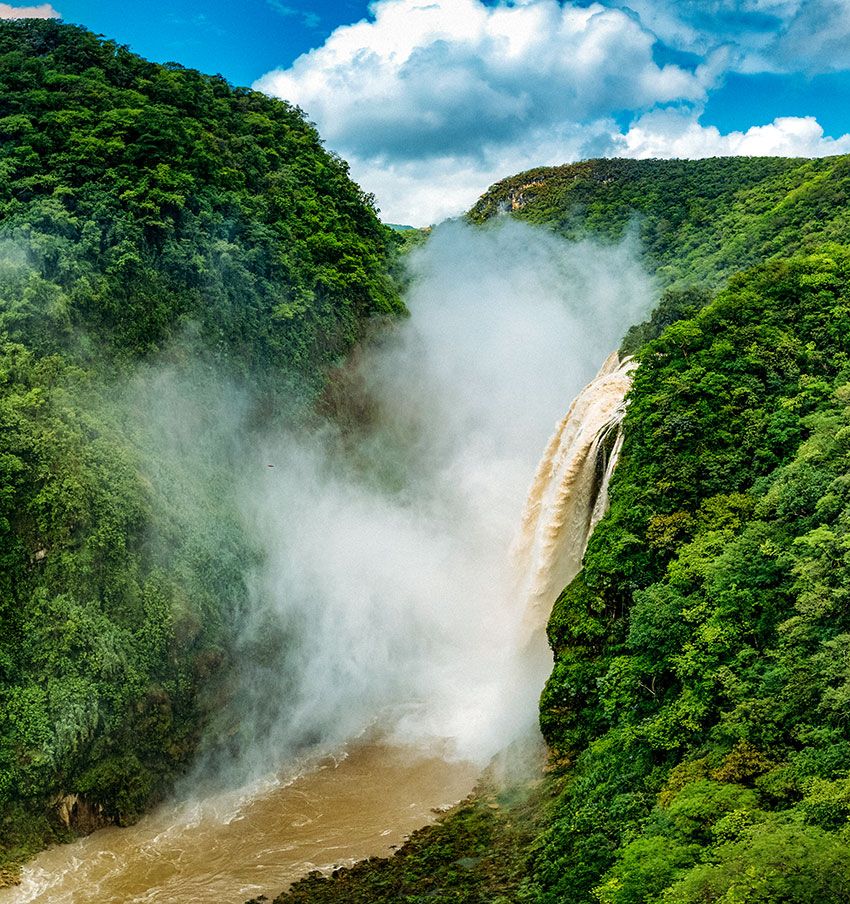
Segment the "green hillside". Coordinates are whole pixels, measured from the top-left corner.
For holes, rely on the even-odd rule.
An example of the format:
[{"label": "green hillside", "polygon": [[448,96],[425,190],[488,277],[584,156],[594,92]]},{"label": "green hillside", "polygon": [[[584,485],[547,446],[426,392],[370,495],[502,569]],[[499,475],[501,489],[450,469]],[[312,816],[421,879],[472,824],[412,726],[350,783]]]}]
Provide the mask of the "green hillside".
[{"label": "green hillside", "polygon": [[[286,416],[308,417],[328,371],[375,321],[404,312],[392,274],[396,248],[426,240],[423,231],[392,232],[298,109],[176,65],[156,66],[80,28],[33,20],[0,22],[0,611],[0,883],[33,851],[101,823],[132,821],[191,765],[209,718],[226,705],[237,623],[249,593],[245,576],[260,555],[246,531],[235,477],[246,468],[241,441]],[[556,665],[541,698],[540,721],[551,754],[545,781],[521,788],[487,787],[388,861],[369,861],[328,881],[309,876],[280,900],[564,904],[831,904],[850,900],[850,611],[845,595],[850,584],[850,156],[818,160],[599,161],[530,171],[493,186],[468,215],[481,224],[502,213],[551,227],[569,238],[630,239],[666,291],[652,319],[629,333],[625,346],[640,359],[608,512],[589,545],[583,570],[556,601],[548,631]]]},{"label": "green hillside", "polygon": [[229,640],[245,591],[243,573],[253,554],[241,528],[232,477],[243,466],[219,436],[223,418],[232,416],[243,433],[309,400],[322,385],[323,371],[350,348],[370,319],[403,310],[388,272],[395,241],[341,160],[327,153],[303,114],[282,102],[175,65],[156,66],[80,28],[32,20],[0,22],[0,485],[0,868],[65,833],[56,806],[62,795],[82,795],[71,826],[133,819],[189,762],[232,659]]},{"label": "green hillside", "polygon": [[669,288],[652,320],[629,334],[629,348],[640,360],[625,422],[625,446],[611,485],[611,508],[592,536],[581,572],[557,600],[547,629],[556,664],[540,700],[540,723],[551,754],[543,789],[508,789],[496,817],[479,794],[412,842],[390,861],[373,861],[324,881],[310,876],[278,902],[332,901],[575,904],[835,904],[850,900],[850,606],[850,483],[850,207],[846,198],[850,158],[821,160],[598,161],[522,174],[490,188],[469,216],[480,223],[504,210],[574,237],[619,238],[631,229],[645,259]]},{"label": "green hillside", "polygon": [[548,630],[557,661],[541,701],[541,725],[554,756],[565,765],[550,827],[539,838],[529,866],[531,900],[624,902],[842,901],[850,894],[850,859],[847,855],[849,741],[846,722],[848,611],[843,595],[848,573],[843,553],[850,510],[845,495],[850,384],[850,248],[828,245],[819,255],[770,262],[738,277],[695,317],[679,321],[642,349],[628,420],[624,452],[612,489],[612,509],[591,540],[582,572],[557,601]]},{"label": "green hillside", "polygon": [[726,277],[771,256],[814,250],[824,241],[845,242],[850,238],[850,155],[816,160],[736,157],[701,160],[646,160],[606,159],[530,170],[497,183],[483,195],[469,213],[470,219],[479,223],[508,210],[519,219],[544,224],[573,239],[589,234],[614,241],[633,233],[649,267],[668,285],[705,284],[714,288]]},{"label": "green hillside", "polygon": [[6,238],[23,243],[28,263],[47,284],[31,290],[32,301],[5,315],[3,324],[12,338],[30,337],[32,318],[47,313],[54,345],[80,325],[114,349],[138,355],[158,348],[189,320],[201,326],[203,344],[243,366],[262,361],[289,368],[296,364],[309,374],[350,345],[360,316],[396,310],[399,302],[385,275],[389,233],[378,221],[370,199],[348,179],[347,165],[323,151],[318,135],[298,111],[279,101],[175,65],[157,66],[81,29],[38,21],[3,22],[0,30],[0,218]]}]

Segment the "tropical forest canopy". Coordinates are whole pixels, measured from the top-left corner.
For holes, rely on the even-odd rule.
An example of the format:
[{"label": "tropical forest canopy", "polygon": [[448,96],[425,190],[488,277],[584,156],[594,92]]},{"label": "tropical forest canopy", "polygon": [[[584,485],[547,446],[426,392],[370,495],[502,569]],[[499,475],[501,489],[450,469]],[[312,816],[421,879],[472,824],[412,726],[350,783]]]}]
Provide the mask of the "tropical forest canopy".
[{"label": "tropical forest canopy", "polygon": [[[531,171],[493,186],[469,215],[479,223],[504,212],[575,238],[630,239],[666,290],[652,319],[630,331],[623,346],[640,361],[626,419],[623,454],[611,486],[611,508],[590,542],[582,572],[558,598],[548,627],[556,665],[541,698],[540,720],[551,758],[546,780],[532,789],[484,790],[454,815],[419,835],[396,858],[297,885],[290,900],[727,904],[850,900],[850,743],[847,716],[850,699],[850,483],[850,157],[816,160],[599,161]],[[396,239],[298,109],[176,65],[157,66],[83,30],[46,21],[0,22],[0,375],[0,868],[69,833],[56,814],[62,795],[78,794],[95,820],[129,822],[162,793],[196,756],[203,728],[226,702],[234,626],[247,593],[244,568],[257,554],[244,530],[232,481],[236,451],[207,457],[192,448],[193,437],[221,429],[221,397],[238,386],[236,421],[247,432],[293,409],[306,417],[328,371],[376,319],[403,312],[391,273]],[[175,419],[154,403],[175,392]],[[181,385],[191,385],[192,407],[181,406]]]},{"label": "tropical forest canopy", "polygon": [[549,227],[571,239],[590,234],[610,241],[632,236],[650,268],[666,286],[703,284],[715,287],[732,274],[772,256],[816,250],[822,242],[846,242],[850,229],[850,156],[815,159],[739,157],[698,160],[647,160],[605,159],[531,170],[503,180],[486,191],[469,213],[470,220],[481,223],[502,212]]},{"label": "tropical forest canopy", "polygon": [[[253,552],[240,529],[231,476],[239,463],[198,454],[194,438],[219,430],[218,388],[240,386],[245,430],[283,411],[303,410],[321,386],[324,371],[353,345],[369,320],[403,310],[388,268],[395,241],[367,197],[349,178],[346,163],[328,153],[302,113],[282,102],[175,65],[157,66],[80,28],[30,20],[0,22],[0,580],[0,868],[64,832],[54,805],[63,794],[81,794],[98,820],[133,819],[191,760],[232,658],[229,641],[245,592],[243,574]],[[171,421],[152,413],[169,390],[156,375],[166,364],[191,386],[194,403]],[[183,447],[168,447],[164,439],[183,430]]]},{"label": "tropical forest canopy", "polygon": [[520,174],[489,189],[469,215],[476,223],[509,213],[575,238],[631,239],[667,289],[650,321],[630,330],[623,347],[640,361],[626,417],[624,450],[610,487],[611,507],[590,541],[582,571],[557,599],[547,628],[556,663],[540,700],[540,724],[549,749],[549,771],[542,784],[496,790],[486,784],[451,817],[418,833],[391,861],[370,861],[326,879],[310,875],[278,902],[534,902],[538,904],[839,904],[850,899],[850,283],[849,157],[819,160],[596,161]]}]

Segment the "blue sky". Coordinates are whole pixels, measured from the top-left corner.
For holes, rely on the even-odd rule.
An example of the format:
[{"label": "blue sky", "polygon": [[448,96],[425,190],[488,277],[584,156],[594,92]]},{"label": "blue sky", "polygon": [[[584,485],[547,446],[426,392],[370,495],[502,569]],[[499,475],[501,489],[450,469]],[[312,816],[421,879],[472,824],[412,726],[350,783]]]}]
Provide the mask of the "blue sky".
[{"label": "blue sky", "polygon": [[201,3],[184,0],[149,0],[145,2],[109,3],[97,0],[58,0],[53,5],[65,21],[83,25],[129,46],[136,52],[158,62],[174,61],[211,73],[220,73],[236,84],[249,85],[264,73],[274,68],[287,66],[299,55],[322,43],[337,26],[360,19],[367,15],[368,3],[360,0],[282,0],[241,0],[237,3],[211,0]]},{"label": "blue sky", "polygon": [[0,15],[56,15],[109,36],[154,61],[173,60],[294,101],[316,122],[328,146],[348,159],[356,179],[376,196],[386,220],[426,224],[467,207],[494,180],[521,170],[594,156],[695,157],[740,154],[820,155],[850,152],[850,0],[373,0],[245,0],[241,2],[164,0],[120,4],[83,0],[57,0],[51,5],[0,4]]}]

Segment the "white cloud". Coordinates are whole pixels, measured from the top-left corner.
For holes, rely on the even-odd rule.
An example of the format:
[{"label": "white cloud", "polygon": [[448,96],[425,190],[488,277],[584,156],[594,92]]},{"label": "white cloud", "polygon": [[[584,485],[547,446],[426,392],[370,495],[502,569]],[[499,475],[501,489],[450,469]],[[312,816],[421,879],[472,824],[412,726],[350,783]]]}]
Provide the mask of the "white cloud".
[{"label": "white cloud", "polygon": [[730,69],[746,72],[805,72],[811,75],[850,68],[850,0],[684,0],[606,0],[611,6],[632,10],[644,27],[673,48],[702,55],[722,47],[726,49]]},{"label": "white cloud", "polygon": [[793,21],[808,0],[609,0],[609,5],[630,10],[638,16],[643,25],[671,47],[701,55],[721,46],[737,46],[742,53],[757,51],[773,43],[777,35]]},{"label": "white cloud", "polygon": [[[763,62],[764,68],[786,71],[805,71],[811,74],[834,71],[850,68],[850,0],[804,0],[798,13],[765,55]],[[750,61],[750,68],[758,68],[758,61]]]},{"label": "white cloud", "polygon": [[[698,122],[709,92],[732,71],[823,71],[850,64],[850,0],[606,0],[583,5],[567,0],[500,0],[487,6],[482,0],[374,0],[368,19],[336,29],[322,46],[298,58],[290,68],[267,73],[254,86],[300,105],[315,122],[328,145],[349,161],[354,179],[376,196],[385,220],[423,225],[466,210],[492,182],[522,170],[595,156],[692,157],[738,154],[817,156],[850,151],[850,137],[829,138],[813,117],[779,117],[769,124],[726,134]],[[669,48],[693,54],[691,66],[659,63],[659,40]],[[295,10],[283,0],[268,0],[283,9]]]},{"label": "white cloud", "polygon": [[702,126],[691,112],[676,110],[660,110],[645,115],[638,119],[625,134],[613,137],[610,153],[622,156],[641,158],[701,158],[717,156],[769,156],[814,157],[850,153],[850,133],[836,139],[825,136],[823,128],[814,117],[779,117],[769,124],[723,134],[715,126]]},{"label": "white cloud", "polygon": [[37,6],[17,7],[4,3],[0,3],[0,20],[31,18],[46,19],[57,19],[62,17],[51,5],[46,3]]},{"label": "white cloud", "polygon": [[432,156],[417,160],[382,158],[372,160],[355,157],[349,159],[352,175],[356,181],[377,195],[382,217],[385,221],[427,225],[458,214],[469,208],[489,185],[508,175],[539,165],[555,165],[584,157],[602,155],[611,145],[611,136],[618,129],[611,119],[595,121],[585,125],[571,123],[542,130],[533,130],[508,142],[483,146],[477,154]]},{"label": "white cloud", "polygon": [[704,99],[706,87],[698,76],[674,65],[658,66],[653,60],[654,37],[625,12],[594,4],[588,7],[562,6],[555,0],[531,0],[520,5],[487,6],[478,0],[380,0],[372,5],[373,19],[337,29],[323,46],[300,57],[289,70],[269,72],[254,86],[298,104],[315,120],[328,143],[345,156],[373,160],[387,154],[397,161],[444,156],[448,148],[455,154],[475,155],[485,143],[506,143],[526,131],[605,116],[616,111],[647,109],[660,102]]}]

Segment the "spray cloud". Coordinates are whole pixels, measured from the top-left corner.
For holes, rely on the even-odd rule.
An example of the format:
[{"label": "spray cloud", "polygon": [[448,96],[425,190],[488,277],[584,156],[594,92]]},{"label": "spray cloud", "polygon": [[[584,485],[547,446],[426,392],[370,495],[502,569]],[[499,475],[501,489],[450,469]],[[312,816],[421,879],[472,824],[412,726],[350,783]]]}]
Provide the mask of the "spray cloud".
[{"label": "spray cloud", "polygon": [[446,744],[458,756],[484,760],[535,723],[537,698],[551,663],[545,653],[532,662],[520,652],[524,601],[514,598],[509,550],[538,458],[554,425],[630,325],[649,311],[654,290],[629,247],[565,242],[552,233],[505,220],[485,230],[454,222],[439,227],[425,246],[411,254],[410,319],[360,357],[357,374],[373,414],[369,428],[343,439],[335,426],[270,434],[244,451],[240,491],[246,523],[263,552],[261,563],[247,571],[248,603],[239,614],[238,688],[233,701],[241,723],[240,770],[265,771],[305,743],[334,744],[373,724],[404,742]]}]

